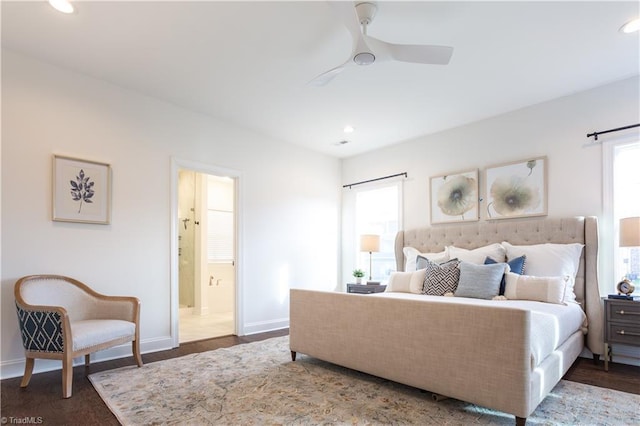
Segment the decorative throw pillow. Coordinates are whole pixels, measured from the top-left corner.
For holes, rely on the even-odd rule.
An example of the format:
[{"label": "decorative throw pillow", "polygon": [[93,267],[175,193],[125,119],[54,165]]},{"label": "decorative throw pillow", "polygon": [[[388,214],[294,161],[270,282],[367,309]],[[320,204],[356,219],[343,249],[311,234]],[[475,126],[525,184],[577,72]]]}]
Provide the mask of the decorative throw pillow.
[{"label": "decorative throw pillow", "polygon": [[455,259],[446,262],[442,264],[438,264],[427,259],[426,272],[423,288],[423,294],[441,296],[448,292],[455,292],[458,284],[460,272],[458,268],[459,261]]},{"label": "decorative throw pillow", "polygon": [[543,244],[514,246],[506,242],[501,243],[505,247],[508,259],[526,255],[526,266],[528,275],[543,277],[555,277],[568,275],[571,279],[568,284],[565,294],[565,302],[576,302],[574,288],[575,278],[579,268],[580,262],[580,258],[584,245],[579,243],[561,244],[547,243]]},{"label": "decorative throw pillow", "polygon": [[[525,270],[526,256],[525,255],[512,259],[507,262],[511,272],[521,275],[523,275]],[[500,285],[500,290],[499,295],[504,295],[505,287],[505,278],[503,274]],[[484,263],[485,264],[490,264],[501,263],[496,261],[490,257],[486,257]]]},{"label": "decorative throw pillow", "polygon": [[446,262],[450,260],[447,254],[443,256],[441,253],[430,254],[422,253],[417,256],[416,261],[416,270],[425,269],[427,266],[427,261],[431,261],[440,264]]},{"label": "decorative throw pillow", "polygon": [[505,250],[500,243],[489,244],[489,245],[470,250],[456,247],[454,246],[447,246],[448,252],[451,259],[456,258],[462,261],[482,265],[486,257],[490,257],[500,262],[505,261]]},{"label": "decorative throw pillow", "polygon": [[458,266],[460,273],[459,282],[455,294],[456,297],[463,297],[483,299],[491,299],[499,294],[500,284],[505,274],[509,270],[509,266],[505,263],[498,263],[483,265],[477,265],[472,263],[461,261]]},{"label": "decorative throw pillow", "polygon": [[422,292],[424,280],[427,270],[423,269],[412,272],[395,272],[391,273],[385,292],[400,292],[421,294]]},{"label": "decorative throw pillow", "polygon": [[446,249],[441,252],[437,253],[422,253],[418,250],[412,247],[404,247],[403,252],[406,260],[405,265],[405,272],[411,272],[419,269],[423,269],[426,267],[417,268],[416,262],[419,255],[423,257],[431,260],[437,263],[446,262],[449,258],[448,253]]},{"label": "decorative throw pillow", "polygon": [[527,300],[538,301],[557,304],[564,304],[564,294],[571,277],[567,276],[549,277],[543,277],[523,275],[507,272],[506,277],[505,298],[512,300]]}]

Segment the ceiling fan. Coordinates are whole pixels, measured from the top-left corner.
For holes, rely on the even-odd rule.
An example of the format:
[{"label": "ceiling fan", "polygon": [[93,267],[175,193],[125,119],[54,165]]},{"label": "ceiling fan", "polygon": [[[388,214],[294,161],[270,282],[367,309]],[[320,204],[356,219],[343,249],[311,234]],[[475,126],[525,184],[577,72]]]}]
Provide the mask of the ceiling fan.
[{"label": "ceiling fan", "polygon": [[330,5],[352,35],[353,43],[351,56],[341,65],[321,74],[308,83],[314,86],[323,86],[328,83],[346,68],[355,65],[370,65],[376,62],[391,61],[397,61],[424,64],[436,64],[445,65],[449,63],[453,51],[452,47],[444,46],[396,44],[386,42],[367,35],[367,27],[372,23],[377,11],[377,4],[370,2],[355,3],[340,1],[329,1]]}]

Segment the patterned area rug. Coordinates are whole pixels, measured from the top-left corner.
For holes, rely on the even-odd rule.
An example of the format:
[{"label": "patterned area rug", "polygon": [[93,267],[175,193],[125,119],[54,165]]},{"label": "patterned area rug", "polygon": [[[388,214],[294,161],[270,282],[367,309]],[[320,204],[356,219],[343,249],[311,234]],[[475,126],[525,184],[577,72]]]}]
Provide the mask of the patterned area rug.
[{"label": "patterned area rug", "polygon": [[[291,362],[287,336],[148,364],[141,368],[133,366],[89,375],[89,379],[107,405],[123,425],[318,425],[355,425],[408,424],[424,425],[515,424],[513,416],[452,399],[434,402],[430,393],[320,361],[300,354],[295,362]],[[529,425],[626,425],[639,418],[640,396],[562,380],[527,420]]]}]

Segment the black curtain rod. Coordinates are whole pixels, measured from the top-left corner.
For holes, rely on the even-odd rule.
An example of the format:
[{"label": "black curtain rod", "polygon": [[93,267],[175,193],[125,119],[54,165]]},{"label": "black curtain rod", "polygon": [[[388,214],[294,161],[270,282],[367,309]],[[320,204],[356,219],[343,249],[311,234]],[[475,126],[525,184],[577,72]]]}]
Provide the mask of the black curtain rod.
[{"label": "black curtain rod", "polygon": [[630,125],[622,127],[607,130],[603,131],[599,131],[588,134],[587,133],[587,137],[594,137],[595,141],[599,140],[598,139],[598,135],[613,132],[624,130],[637,127],[640,127],[640,124],[632,124],[634,125]]},{"label": "black curtain rod", "polygon": [[359,182],[345,185],[343,185],[343,188],[347,188],[347,186],[350,190],[352,186],[354,186],[363,184],[377,181],[396,177],[400,176],[404,176],[406,178],[408,177],[407,172],[403,172],[403,173],[396,174],[378,178]]}]

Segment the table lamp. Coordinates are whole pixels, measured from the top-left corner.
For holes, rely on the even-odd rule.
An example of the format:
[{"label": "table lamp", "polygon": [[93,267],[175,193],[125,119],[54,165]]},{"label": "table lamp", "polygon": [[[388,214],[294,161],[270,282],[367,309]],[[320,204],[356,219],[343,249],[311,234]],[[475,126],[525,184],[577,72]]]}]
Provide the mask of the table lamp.
[{"label": "table lamp", "polygon": [[370,257],[369,276],[369,281],[373,280],[372,279],[372,252],[378,252],[380,248],[380,236],[372,234],[363,234],[360,238],[360,250],[364,252],[369,252]]},{"label": "table lamp", "polygon": [[[628,217],[620,219],[619,234],[620,234],[619,245],[621,247],[640,247],[640,217]],[[628,275],[630,271],[630,265],[627,266],[627,274],[619,286],[625,282],[630,285],[630,281]],[[633,292],[632,288],[630,292]]]}]

